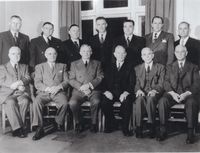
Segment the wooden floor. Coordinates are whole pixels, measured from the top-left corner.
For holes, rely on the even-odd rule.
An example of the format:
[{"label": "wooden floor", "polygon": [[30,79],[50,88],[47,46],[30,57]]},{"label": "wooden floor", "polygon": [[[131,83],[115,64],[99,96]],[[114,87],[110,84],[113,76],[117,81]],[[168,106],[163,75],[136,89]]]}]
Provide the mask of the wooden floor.
[{"label": "wooden floor", "polygon": [[38,141],[32,141],[32,137],[34,132],[28,134],[28,138],[20,138],[12,137],[10,132],[2,135],[2,128],[0,131],[0,153],[74,153],[72,152],[81,153],[85,153],[108,152],[114,153],[119,152],[200,152],[200,134],[196,134],[196,143],[189,145],[185,145],[186,134],[184,128],[183,129],[184,124],[176,125],[178,124],[173,123],[172,128],[173,128],[170,133],[169,138],[163,142],[158,142],[154,139],[150,139],[146,137],[147,138],[139,139],[135,138],[135,136],[127,138],[123,136],[120,130],[114,132],[109,134],[101,133],[94,134],[87,130],[80,134],[75,134],[73,130],[66,132],[55,132],[50,134]]}]

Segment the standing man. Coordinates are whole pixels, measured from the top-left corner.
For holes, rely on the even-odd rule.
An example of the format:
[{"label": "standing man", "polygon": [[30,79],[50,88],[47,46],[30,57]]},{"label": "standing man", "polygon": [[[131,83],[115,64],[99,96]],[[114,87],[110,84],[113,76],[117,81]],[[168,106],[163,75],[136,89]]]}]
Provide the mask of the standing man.
[{"label": "standing man", "polygon": [[105,77],[105,82],[102,101],[101,106],[102,110],[105,115],[105,133],[109,133],[113,131],[114,129],[115,124],[114,123],[114,119],[113,104],[117,101],[121,102],[120,113],[122,117],[122,131],[125,137],[126,136],[130,136],[133,134],[129,129],[129,123],[132,110],[132,105],[135,98],[134,95],[133,91],[135,84],[135,76],[134,69],[131,64],[127,62],[126,58],[127,54],[125,49],[123,46],[117,45],[114,52],[115,62],[110,65],[106,70]]},{"label": "standing man", "polygon": [[69,31],[68,31],[70,39],[69,37],[69,39],[64,41],[63,43],[62,41],[61,50],[61,55],[60,53],[61,57],[60,58],[62,63],[68,64],[67,65],[69,70],[70,68],[71,62],[72,62],[81,58],[81,56],[79,52],[80,48],[80,47],[83,43],[83,42],[80,38],[80,30],[78,25],[74,24],[73,24],[69,27]]},{"label": "standing man", "polygon": [[142,51],[141,55],[144,62],[143,64],[139,65],[135,68],[136,74],[136,84],[135,89],[136,97],[134,115],[136,123],[136,137],[138,138],[142,138],[143,136],[142,132],[143,128],[143,118],[146,113],[147,113],[148,118],[147,122],[149,127],[149,134],[150,138],[154,138],[156,134],[155,118],[156,116],[156,107],[159,99],[163,92],[163,87],[164,77],[165,71],[164,66],[158,63],[154,63],[153,59],[154,57],[154,53],[151,49],[146,47],[142,49]]},{"label": "standing man", "polygon": [[92,57],[97,60],[98,60],[102,63],[102,67],[104,71],[107,65],[110,65],[111,61],[112,52],[113,40],[112,36],[107,32],[107,28],[108,24],[107,23],[106,18],[102,17],[97,17],[96,20],[96,29],[98,33],[91,38],[90,42],[91,48],[92,46],[93,53]]},{"label": "standing man", "polygon": [[10,48],[8,54],[10,61],[4,65],[0,65],[0,87],[1,85],[0,92],[0,104],[4,103],[5,105],[5,111],[11,126],[13,132],[13,136],[17,136],[21,138],[22,138],[26,137],[25,130],[25,120],[27,112],[29,109],[30,97],[29,86],[30,78],[28,70],[28,66],[23,64],[19,64],[21,53],[21,51],[19,47],[15,46]]},{"label": "standing man", "polygon": [[186,143],[189,144],[194,143],[194,128],[197,123],[198,113],[199,109],[198,108],[198,103],[199,87],[200,80],[199,76],[198,67],[195,65],[186,60],[187,52],[188,54],[186,47],[181,45],[178,45],[175,49],[175,55],[177,59],[178,60],[168,66],[167,69],[164,83],[164,87],[166,92],[160,100],[159,99],[158,107],[160,122],[160,133],[158,139],[160,141],[162,141],[166,139],[167,135],[167,131],[166,126],[170,109],[173,105],[181,103],[185,104],[185,110],[187,122],[187,127],[188,129]]},{"label": "standing man", "polygon": [[57,116],[55,117],[55,121],[57,124],[56,126],[59,128],[63,125],[67,109],[67,104],[68,100],[67,99],[66,94],[64,91],[68,86],[68,75],[66,69],[66,64],[56,63],[57,53],[55,49],[51,47],[50,47],[46,49],[45,54],[47,61],[36,66],[35,69],[35,76],[34,80],[35,86],[37,90],[37,95],[33,103],[33,121],[32,126],[36,126],[37,128],[36,132],[32,139],[37,140],[43,137],[44,135],[43,124],[43,120],[42,113],[44,105],[50,102],[50,101],[54,101],[58,110],[57,111]]},{"label": "standing man", "polygon": [[42,27],[41,29],[42,31],[41,36],[38,37],[31,40],[30,47],[30,59],[29,63],[32,69],[34,70],[34,67],[38,64],[45,62],[46,62],[46,59],[44,54],[45,50],[49,47],[51,47],[55,48],[58,53],[61,44],[61,40],[56,38],[52,36],[54,31],[54,26],[53,24],[49,22],[45,22]]},{"label": "standing man", "polygon": [[200,68],[200,41],[196,39],[192,38],[189,36],[190,32],[190,24],[186,22],[184,22],[184,21],[180,23],[178,27],[178,32],[180,39],[175,42],[175,46],[180,45],[182,45],[186,47],[188,52],[188,54],[186,58],[187,58],[187,60],[196,65]]},{"label": "standing man", "polygon": [[21,54],[20,63],[27,64],[28,64],[29,58],[29,37],[26,35],[20,32],[19,32],[21,28],[22,24],[22,20],[20,16],[14,15],[10,17],[9,27],[9,31],[7,31],[0,33],[0,64],[4,64],[8,62],[9,60],[8,53],[9,49],[13,46],[18,46],[21,50]]},{"label": "standing man", "polygon": [[162,17],[158,16],[154,16],[152,20],[152,28],[153,32],[145,36],[146,40],[146,46],[150,48],[154,51],[154,62],[156,63],[160,63],[164,65],[170,64],[173,62],[174,58],[174,38],[173,34],[162,31],[163,25],[164,25],[164,21]]},{"label": "standing man", "polygon": [[90,46],[86,44],[84,44],[80,47],[80,51],[81,59],[73,62],[72,61],[69,76],[69,82],[72,87],[73,87],[72,96],[69,102],[70,107],[72,111],[73,115],[76,125],[75,124],[75,129],[77,133],[81,132],[82,127],[81,126],[81,105],[85,100],[89,100],[91,104],[91,129],[90,127],[91,132],[97,132],[97,118],[98,108],[100,101],[101,93],[98,87],[102,80],[104,76],[101,66],[100,62],[95,60],[90,59],[90,58],[92,54],[92,50]]},{"label": "standing man", "polygon": [[121,45],[125,47],[126,49],[127,54],[127,58],[128,62],[130,62],[135,66],[141,63],[142,63],[141,54],[142,47],[143,49],[145,45],[145,39],[142,37],[137,36],[133,34],[134,30],[134,26],[135,24],[133,20],[125,20],[123,23],[123,27],[124,35],[116,39],[114,43],[114,47],[118,45]]}]

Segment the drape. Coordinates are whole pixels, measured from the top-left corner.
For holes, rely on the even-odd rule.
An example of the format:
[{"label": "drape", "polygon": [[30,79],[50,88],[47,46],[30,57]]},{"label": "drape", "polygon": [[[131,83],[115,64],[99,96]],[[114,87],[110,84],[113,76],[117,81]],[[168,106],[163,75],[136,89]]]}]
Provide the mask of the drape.
[{"label": "drape", "polygon": [[60,35],[60,39],[63,40],[67,39],[68,37],[68,29],[71,24],[77,24],[81,29],[81,2],[79,1],[72,1],[63,0],[59,1],[59,21]]},{"label": "drape", "polygon": [[164,21],[164,31],[167,31],[171,33],[174,33],[175,17],[175,0],[146,0],[146,5],[145,10],[146,8],[145,25],[145,33],[147,34],[151,32],[152,32],[151,25],[151,21],[154,16],[159,16],[163,17]]}]

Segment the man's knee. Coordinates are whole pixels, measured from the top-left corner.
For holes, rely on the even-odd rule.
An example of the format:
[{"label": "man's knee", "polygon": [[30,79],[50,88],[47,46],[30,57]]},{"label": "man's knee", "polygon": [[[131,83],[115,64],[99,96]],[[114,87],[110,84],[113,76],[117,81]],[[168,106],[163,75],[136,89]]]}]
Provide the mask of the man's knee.
[{"label": "man's knee", "polygon": [[17,100],[13,98],[9,98],[5,101],[7,107],[8,106],[16,106],[17,102]]}]

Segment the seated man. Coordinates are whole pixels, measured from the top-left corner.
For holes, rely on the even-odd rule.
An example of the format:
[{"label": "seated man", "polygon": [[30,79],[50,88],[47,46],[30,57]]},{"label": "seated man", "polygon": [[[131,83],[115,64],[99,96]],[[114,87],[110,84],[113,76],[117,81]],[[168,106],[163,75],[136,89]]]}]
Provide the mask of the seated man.
[{"label": "seated man", "polygon": [[164,83],[164,87],[166,92],[163,97],[159,100],[158,108],[160,121],[160,131],[158,139],[159,141],[163,141],[166,138],[167,134],[166,126],[170,109],[173,105],[181,103],[185,104],[185,108],[187,123],[188,132],[187,136],[186,143],[189,144],[194,142],[194,128],[197,122],[198,112],[198,101],[197,97],[199,93],[199,78],[198,67],[187,61],[186,58],[188,52],[185,46],[178,45],[175,49],[175,55],[177,59],[177,61],[176,61],[167,67],[165,79]]},{"label": "seated man", "polygon": [[13,132],[13,136],[17,136],[21,138],[22,138],[26,137],[25,130],[25,120],[28,108],[29,108],[30,98],[29,86],[30,78],[28,71],[28,66],[23,64],[19,64],[20,59],[21,55],[21,51],[19,47],[11,47],[9,50],[8,56],[10,60],[7,64],[3,65],[0,66],[0,87],[1,85],[0,92],[0,103],[4,103],[5,105],[5,110]]},{"label": "seated man", "polygon": [[115,47],[114,56],[116,60],[106,69],[104,85],[104,91],[101,106],[102,110],[105,115],[105,133],[109,133],[113,131],[114,125],[114,119],[113,104],[117,101],[121,102],[120,115],[121,113],[122,119],[122,131],[125,137],[126,136],[131,136],[133,133],[128,129],[129,125],[130,118],[132,110],[132,102],[134,101],[134,97],[131,92],[132,89],[134,89],[135,81],[135,76],[134,69],[126,59],[126,55],[127,55],[126,51],[124,47],[120,45],[119,45]]},{"label": "seated man", "polygon": [[101,82],[104,76],[103,73],[100,62],[99,62],[95,60],[91,60],[90,58],[92,54],[92,50],[90,46],[86,44],[84,44],[80,47],[80,51],[81,59],[77,60],[71,63],[71,66],[69,76],[69,82],[72,87],[73,87],[72,96],[69,102],[70,107],[72,111],[74,119],[76,124],[75,129],[77,133],[81,132],[82,128],[80,121],[81,113],[81,105],[85,100],[89,100],[91,104],[91,132],[97,132],[97,118],[98,106],[100,102],[100,98],[101,94],[99,90],[98,91],[98,86]]},{"label": "seated man", "polygon": [[155,124],[155,120],[156,110],[157,103],[161,95],[163,90],[164,74],[165,73],[164,66],[160,64],[156,63],[153,62],[154,54],[154,53],[150,48],[146,47],[147,48],[143,48],[141,52],[141,56],[144,62],[143,64],[139,65],[135,68],[136,74],[136,84],[135,88],[136,96],[135,106],[136,108],[134,114],[135,119],[136,123],[136,137],[138,138],[142,138],[143,136],[142,132],[143,124],[143,118],[146,113],[147,113],[148,118],[147,122],[149,125],[149,130],[150,130],[149,134],[150,138],[154,138],[156,134]]},{"label": "seated man", "polygon": [[50,103],[48,102],[53,101],[57,104],[58,112],[57,110],[57,115],[55,119],[57,125],[55,124],[58,128],[63,124],[65,117],[67,109],[67,99],[66,94],[63,90],[68,87],[68,75],[66,69],[66,65],[64,64],[56,63],[57,53],[55,49],[51,47],[48,47],[45,52],[45,56],[47,60],[47,62],[43,63],[40,64],[35,67],[35,76],[34,80],[35,86],[37,90],[37,95],[33,103],[33,121],[32,126],[37,126],[37,129],[35,134],[32,139],[37,140],[43,137],[44,136],[42,110],[45,104]]}]

